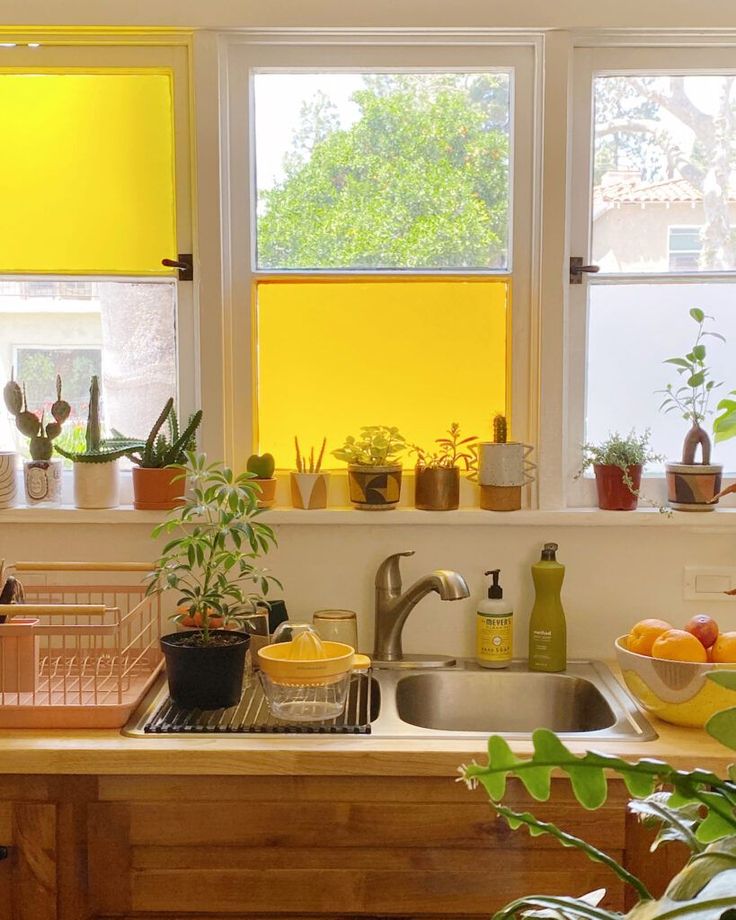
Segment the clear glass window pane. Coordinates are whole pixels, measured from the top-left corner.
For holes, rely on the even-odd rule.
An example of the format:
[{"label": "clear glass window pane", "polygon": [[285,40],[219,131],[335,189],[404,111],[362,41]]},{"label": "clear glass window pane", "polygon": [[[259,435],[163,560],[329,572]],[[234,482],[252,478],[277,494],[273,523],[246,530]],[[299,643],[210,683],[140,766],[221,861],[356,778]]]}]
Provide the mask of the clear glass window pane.
[{"label": "clear glass window pane", "polygon": [[[104,281],[45,281],[33,282],[0,281],[0,383],[5,384],[14,369],[16,379],[25,384],[30,411],[47,414],[55,398],[55,375],[62,376],[64,398],[72,405],[72,415],[63,428],[60,444],[77,447],[83,438],[88,406],[89,382],[92,374],[101,374],[104,420],[107,433],[113,428],[133,437],[145,437],[167,398],[177,393],[176,358],[176,286],[174,282]],[[0,409],[0,448],[17,449],[27,456],[27,441],[17,430],[13,419],[2,405]]]},{"label": "clear glass window pane", "polygon": [[[258,379],[257,408],[259,450],[274,453],[279,469],[294,467],[294,436],[298,435],[302,449],[318,448],[327,436],[327,467],[343,466],[328,454],[362,426],[380,424],[398,427],[409,442],[431,449],[453,421],[460,423],[464,434],[489,439],[492,415],[506,412],[508,283],[496,280],[400,280],[360,282],[321,281],[265,282],[257,284]],[[404,464],[412,467],[415,459],[408,455]]]},{"label": "clear glass window pane", "polygon": [[299,73],[258,73],[254,75],[257,194],[257,262],[259,269],[509,269],[511,73]]},{"label": "clear glass window pane", "polygon": [[[605,272],[672,272],[736,270],[736,247],[733,230],[736,213],[736,75],[641,75],[599,76],[594,79],[594,198],[592,233],[592,259]],[[688,251],[681,254],[671,243],[681,227],[687,227]]]},{"label": "clear glass window pane", "polygon": [[[714,338],[705,339],[708,365],[713,379],[724,384],[712,392],[711,409],[736,385],[732,352],[736,343],[736,282],[705,284],[646,283],[621,285],[598,283],[589,285],[589,320],[587,376],[586,441],[601,442],[610,431],[627,432],[634,426],[639,431],[651,427],[653,449],[675,462],[681,458],[683,441],[689,425],[678,413],[663,414],[657,410],[663,398],[658,392],[671,382],[676,386],[682,383],[674,367],[663,363],[667,358],[685,355],[693,344],[697,326],[689,315],[690,308],[697,306],[714,318],[705,328],[723,334],[727,340],[725,344]],[[713,461],[724,465],[726,472],[736,472],[736,443],[736,439],[714,445]],[[707,429],[712,436],[713,413],[708,418]]]}]

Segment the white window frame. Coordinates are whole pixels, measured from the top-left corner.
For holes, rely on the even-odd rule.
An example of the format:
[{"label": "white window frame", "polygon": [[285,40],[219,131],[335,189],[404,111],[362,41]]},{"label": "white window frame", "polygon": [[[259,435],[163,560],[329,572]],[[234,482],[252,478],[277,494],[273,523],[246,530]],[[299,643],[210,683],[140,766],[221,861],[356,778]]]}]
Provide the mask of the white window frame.
[{"label": "white window frame", "polygon": [[[94,36],[68,36],[62,41],[55,37],[38,34],[32,38],[40,47],[28,47],[29,36],[18,36],[18,45],[5,49],[0,61],[0,69],[69,69],[97,71],[134,69],[169,70],[173,73],[175,184],[177,245],[181,252],[194,252],[192,175],[193,145],[190,124],[192,117],[191,106],[189,37],[160,34],[155,41]],[[177,397],[181,415],[187,416],[201,405],[198,292],[192,283],[180,281],[177,285],[176,335]],[[170,276],[152,276],[81,274],[2,274],[1,279],[23,282],[118,281],[149,283],[170,283],[179,277],[173,269]],[[126,476],[121,499],[125,504],[130,494]],[[178,253],[161,253],[162,258],[176,258]],[[218,449],[216,437],[210,437],[213,451]],[[11,44],[15,38],[8,33],[3,40]]]},{"label": "white window frame", "polygon": [[[593,151],[593,115],[592,83],[594,75],[638,73],[649,71],[670,74],[692,71],[715,74],[736,71],[736,39],[732,37],[716,41],[683,36],[674,39],[664,36],[628,36],[622,41],[620,37],[604,35],[594,39],[579,37],[574,50],[574,78],[571,102],[571,178],[568,189],[570,253],[590,261],[592,234],[591,222]],[[569,286],[567,312],[567,360],[565,372],[564,401],[568,419],[565,463],[563,467],[563,507],[594,507],[597,503],[592,475],[575,478],[581,463],[581,445],[585,439],[584,424],[586,399],[585,380],[587,337],[588,292],[591,285],[601,283],[625,285],[638,282],[687,284],[692,283],[736,281],[736,272],[667,272],[657,273],[600,273],[594,276],[583,276],[583,284]],[[642,494],[656,504],[665,505],[665,486],[663,473],[645,475],[642,485]],[[724,476],[724,486],[733,480]]]},{"label": "white window frame", "polygon": [[223,256],[224,343],[223,368],[228,458],[236,461],[252,453],[254,424],[255,350],[251,296],[254,279],[295,273],[255,272],[255,176],[251,71],[256,70],[288,70],[311,69],[398,72],[515,69],[514,96],[515,160],[512,173],[512,272],[472,272],[493,277],[513,277],[510,339],[512,344],[510,393],[511,421],[515,438],[537,445],[537,322],[538,302],[537,259],[539,228],[535,195],[539,187],[540,165],[539,155],[542,39],[537,35],[494,35],[481,33],[465,36],[437,33],[326,34],[314,33],[296,35],[260,33],[221,36],[221,82],[225,88],[222,124]]}]

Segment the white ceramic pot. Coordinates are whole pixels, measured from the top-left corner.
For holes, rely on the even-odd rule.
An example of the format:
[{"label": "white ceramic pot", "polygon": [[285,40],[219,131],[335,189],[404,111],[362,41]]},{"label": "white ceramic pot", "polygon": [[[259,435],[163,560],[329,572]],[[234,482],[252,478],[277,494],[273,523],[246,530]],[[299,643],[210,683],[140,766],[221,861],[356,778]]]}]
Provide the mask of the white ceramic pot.
[{"label": "white ceramic pot", "polygon": [[478,481],[481,486],[501,486],[505,487],[525,485],[532,481],[532,470],[536,467],[527,458],[532,450],[532,446],[517,442],[502,443],[488,442],[482,442],[477,446],[478,456]]},{"label": "white ceramic pot", "polygon": [[24,481],[26,501],[29,505],[42,504],[57,504],[61,503],[63,461],[59,458],[54,458],[48,461],[24,460]]},{"label": "white ceramic pot", "polygon": [[76,508],[91,509],[101,509],[114,508],[119,505],[119,476],[118,461],[97,463],[79,462],[74,463],[74,500]]},{"label": "white ceramic pot", "polygon": [[13,507],[15,505],[17,496],[16,473],[17,453],[10,451],[0,451],[0,509]]}]

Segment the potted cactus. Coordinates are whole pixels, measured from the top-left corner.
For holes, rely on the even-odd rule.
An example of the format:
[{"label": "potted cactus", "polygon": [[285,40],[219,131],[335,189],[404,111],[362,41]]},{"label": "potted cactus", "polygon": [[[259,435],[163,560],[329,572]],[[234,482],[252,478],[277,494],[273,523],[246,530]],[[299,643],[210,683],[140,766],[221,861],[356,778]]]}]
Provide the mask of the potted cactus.
[{"label": "potted cactus", "polygon": [[473,443],[477,440],[475,436],[460,438],[460,425],[454,421],[448,430],[447,437],[435,439],[440,448],[433,454],[415,445],[411,450],[417,457],[415,472],[415,506],[418,510],[433,511],[445,511],[458,509],[459,502],[460,466],[469,471],[475,458],[471,452]]},{"label": "potted cactus", "polygon": [[258,508],[267,508],[274,504],[277,480],[274,475],[275,469],[275,459],[269,452],[262,455],[254,454],[247,459],[247,471],[260,490],[260,495],[258,501]]},{"label": "potted cactus", "polygon": [[[183,499],[186,485],[186,476],[179,467],[186,463],[187,453],[196,450],[196,432],[202,420],[202,410],[198,411],[191,416],[184,431],[180,431],[173,398],[169,398],[153,426],[143,447],[128,451],[126,455],[134,465],[132,472],[134,507],[140,510],[171,510]],[[161,431],[165,423],[168,428],[168,434]]]},{"label": "potted cactus", "polygon": [[309,457],[301,451],[298,439],[295,435],[296,465],[296,472],[290,472],[290,489],[293,508],[307,510],[326,509],[329,474],[321,471],[322,462],[326,445],[326,438],[324,438],[318,455],[315,460],[315,452],[313,447],[309,453]]},{"label": "potted cactus", "polygon": [[28,410],[25,385],[21,387],[13,378],[4,386],[4,399],[6,407],[15,419],[16,426],[21,433],[29,438],[29,449],[32,459],[24,461],[24,481],[26,497],[29,504],[46,503],[59,503],[61,499],[62,471],[62,461],[53,457],[54,446],[53,441],[61,435],[63,425],[71,413],[71,407],[62,397],[62,380],[57,374],[56,381],[56,391],[57,397],[50,410],[53,420],[45,424],[43,411],[40,416]]},{"label": "potted cactus", "polygon": [[493,441],[478,443],[478,479],[480,486],[480,507],[485,510],[502,511],[512,511],[521,509],[521,487],[532,481],[530,473],[534,466],[527,458],[533,447],[519,442],[508,441],[508,429],[506,417],[498,413],[493,420]]},{"label": "potted cactus", "polygon": [[85,438],[85,450],[81,452],[70,452],[57,446],[57,452],[73,462],[74,478],[74,499],[76,508],[91,509],[103,509],[117,507],[119,503],[119,473],[117,460],[132,450],[145,448],[145,442],[121,437],[110,439],[103,439],[100,418],[100,390],[98,376],[91,377],[89,407]]},{"label": "potted cactus", "polygon": [[390,510],[396,507],[400,498],[402,475],[402,467],[399,459],[406,447],[406,441],[396,427],[382,426],[365,426],[360,429],[359,437],[348,436],[342,448],[332,451],[332,455],[348,464],[348,480],[350,499],[354,507],[360,510],[375,511]]}]

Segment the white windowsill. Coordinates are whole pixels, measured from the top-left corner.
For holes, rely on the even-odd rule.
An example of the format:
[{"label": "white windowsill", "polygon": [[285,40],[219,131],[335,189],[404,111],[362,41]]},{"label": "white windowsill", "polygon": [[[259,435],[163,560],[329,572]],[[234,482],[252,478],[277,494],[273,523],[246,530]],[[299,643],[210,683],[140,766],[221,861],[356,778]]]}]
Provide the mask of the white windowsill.
[{"label": "white windowsill", "polygon": [[[470,507],[448,512],[423,512],[407,506],[384,512],[368,512],[336,507],[324,510],[306,511],[285,507],[275,507],[262,516],[263,522],[278,526],[298,525],[315,526],[504,526],[664,527],[715,532],[736,532],[736,508],[722,508],[710,513],[674,512],[669,516],[654,509],[640,509],[634,512],[612,512],[591,508],[573,508],[547,511],[527,510],[512,512],[490,512]],[[165,512],[135,510],[131,505],[105,510],[85,510],[64,505],[53,507],[22,507],[0,510],[0,528],[6,524],[81,524],[96,525],[117,524],[140,525],[151,528],[164,519]]]}]

